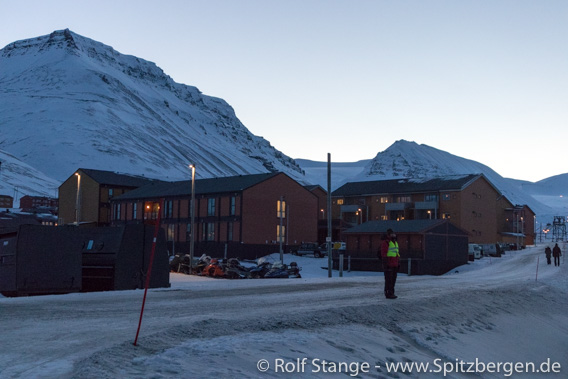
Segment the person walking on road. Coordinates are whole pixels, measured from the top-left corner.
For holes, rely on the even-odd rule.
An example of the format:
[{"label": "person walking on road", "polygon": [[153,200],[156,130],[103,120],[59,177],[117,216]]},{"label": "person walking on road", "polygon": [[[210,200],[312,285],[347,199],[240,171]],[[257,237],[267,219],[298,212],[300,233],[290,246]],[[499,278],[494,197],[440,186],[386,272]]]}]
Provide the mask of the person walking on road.
[{"label": "person walking on road", "polygon": [[383,266],[385,281],[384,291],[386,299],[396,299],[395,291],[395,287],[399,265],[399,248],[395,233],[390,229],[388,229],[386,239],[382,242],[381,249],[381,255]]},{"label": "person walking on road", "polygon": [[545,253],[547,261],[547,264],[550,265],[551,263],[551,259],[552,251],[550,247],[548,245],[545,249]]},{"label": "person walking on road", "polygon": [[556,243],[552,251],[552,254],[554,258],[554,262],[555,266],[560,266],[560,261],[561,251],[557,243]]}]

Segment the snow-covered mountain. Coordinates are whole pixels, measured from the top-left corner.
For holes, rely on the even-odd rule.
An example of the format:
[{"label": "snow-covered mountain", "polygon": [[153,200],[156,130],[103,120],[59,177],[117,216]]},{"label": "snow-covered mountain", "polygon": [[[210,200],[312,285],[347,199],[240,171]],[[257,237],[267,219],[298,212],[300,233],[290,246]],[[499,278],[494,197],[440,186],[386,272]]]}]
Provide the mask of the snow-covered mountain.
[{"label": "snow-covered mountain", "polygon": [[[0,51],[0,193],[7,194],[55,196],[58,185],[80,167],[115,171],[168,180],[187,179],[190,175],[188,163],[197,163],[197,177],[201,178],[276,171],[282,171],[303,183],[319,184],[327,188],[327,163],[302,160],[295,161],[278,151],[261,137],[255,136],[238,120],[233,109],[222,99],[203,95],[197,88],[175,82],[153,63],[135,57],[121,54],[110,47],[63,29],[49,35],[11,43]],[[514,203],[527,204],[539,215],[568,214],[568,195],[560,197],[568,179],[568,174],[533,183],[505,179],[485,165],[450,154],[432,147],[402,140],[396,142],[373,159],[350,163],[332,163],[332,190],[349,181],[375,180],[409,177],[421,178],[459,174],[482,173]]]},{"label": "snow-covered mountain", "polygon": [[261,137],[255,136],[238,120],[233,109],[222,99],[203,95],[197,88],[175,82],[153,63],[135,57],[121,54],[110,47],[67,30],[62,30],[40,37],[14,42],[0,50],[0,149],[58,181],[64,180],[79,167],[117,171],[169,180],[187,179],[191,175],[187,164],[196,162],[198,178],[278,171],[285,172],[301,182],[305,176],[294,161],[277,150]]},{"label": "snow-covered mountain", "polygon": [[57,197],[57,188],[61,183],[47,176],[41,172],[21,161],[12,155],[4,152],[0,150],[0,194],[12,196],[17,199],[23,195],[31,195],[53,197]]}]

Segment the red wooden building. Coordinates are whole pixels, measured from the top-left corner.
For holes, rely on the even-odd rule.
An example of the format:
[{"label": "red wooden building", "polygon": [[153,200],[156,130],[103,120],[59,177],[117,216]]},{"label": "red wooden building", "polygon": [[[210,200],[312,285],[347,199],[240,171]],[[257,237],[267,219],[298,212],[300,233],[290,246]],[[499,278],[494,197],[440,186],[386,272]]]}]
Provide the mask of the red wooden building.
[{"label": "red wooden building", "polygon": [[[280,240],[286,250],[303,242],[317,242],[317,223],[319,212],[318,196],[282,172],[204,179],[195,180],[195,254],[221,255],[224,249],[228,249],[228,256],[250,257],[265,255],[279,250]],[[157,219],[159,202],[164,201],[161,222],[166,231],[170,253],[188,253],[191,230],[190,208],[191,200],[191,180],[177,182],[157,182],[149,184],[112,199],[112,225],[119,225],[129,223],[147,223]]]}]

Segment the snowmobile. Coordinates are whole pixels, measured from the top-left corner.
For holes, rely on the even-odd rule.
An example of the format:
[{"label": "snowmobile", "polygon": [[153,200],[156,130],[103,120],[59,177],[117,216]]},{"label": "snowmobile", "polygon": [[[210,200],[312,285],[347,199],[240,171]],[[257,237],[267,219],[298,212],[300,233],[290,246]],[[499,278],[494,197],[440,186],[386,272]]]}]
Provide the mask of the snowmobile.
[{"label": "snowmobile", "polygon": [[170,262],[170,271],[172,272],[176,272],[180,273],[189,274],[189,256],[190,255],[187,254],[183,255],[175,255]]},{"label": "snowmobile", "polygon": [[225,270],[226,276],[231,279],[240,279],[251,278],[251,274],[249,269],[241,265],[237,258],[230,258],[224,266]]},{"label": "snowmobile", "polygon": [[280,261],[275,261],[272,265],[270,269],[264,276],[264,278],[288,278],[289,274],[287,266]]},{"label": "snowmobile", "polygon": [[217,258],[212,258],[209,264],[204,268],[203,269],[201,274],[206,276],[215,277],[226,277],[226,274],[222,266]]},{"label": "snowmobile", "polygon": [[270,269],[272,265],[264,258],[259,258],[257,261],[257,266],[250,268],[249,271],[251,278],[264,278],[266,274]]}]

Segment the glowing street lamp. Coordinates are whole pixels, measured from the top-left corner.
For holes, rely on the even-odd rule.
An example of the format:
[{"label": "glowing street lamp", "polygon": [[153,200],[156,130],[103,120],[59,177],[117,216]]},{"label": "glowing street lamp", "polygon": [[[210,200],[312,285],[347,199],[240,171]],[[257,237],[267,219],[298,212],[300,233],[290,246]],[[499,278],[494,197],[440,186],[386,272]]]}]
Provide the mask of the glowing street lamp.
[{"label": "glowing street lamp", "polygon": [[191,223],[190,246],[190,260],[189,264],[190,274],[192,271],[193,260],[194,252],[195,230],[194,219],[195,221],[195,172],[196,168],[195,164],[190,164],[189,167],[192,171],[192,177],[191,200],[191,204],[190,211]]}]

